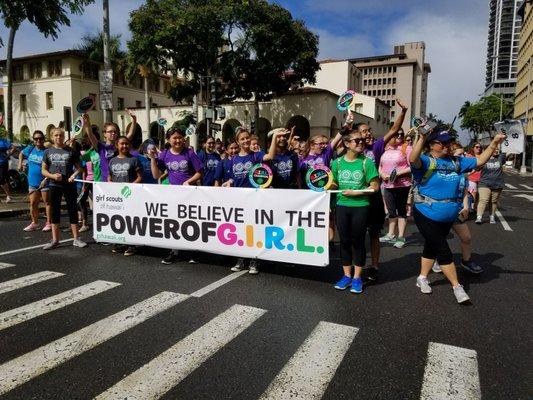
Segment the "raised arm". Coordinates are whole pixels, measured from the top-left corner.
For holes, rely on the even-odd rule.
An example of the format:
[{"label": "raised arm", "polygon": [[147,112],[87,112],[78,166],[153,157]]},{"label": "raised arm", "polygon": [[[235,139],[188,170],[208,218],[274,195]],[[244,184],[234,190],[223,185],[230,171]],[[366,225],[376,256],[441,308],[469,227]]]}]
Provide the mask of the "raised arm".
[{"label": "raised arm", "polygon": [[133,111],[129,109],[126,109],[126,111],[131,118],[132,120],[130,127],[126,135],[129,140],[131,141],[135,133],[137,122],[137,118]]},{"label": "raised arm", "polygon": [[480,167],[484,165],[490,158],[494,152],[505,139],[506,135],[502,133],[499,133],[495,135],[495,136],[491,142],[491,143],[477,158],[477,167]]},{"label": "raised arm", "polygon": [[158,166],[156,154],[157,154],[157,151],[155,147],[154,147],[149,150],[147,154],[151,161],[151,169],[152,175],[154,179],[158,179],[162,177],[162,173]]},{"label": "raised arm", "polygon": [[98,149],[98,140],[92,131],[90,119],[89,115],[86,113],[82,115],[83,125],[83,129],[88,138],[90,143],[92,147],[96,150]]},{"label": "raised arm", "polygon": [[281,130],[276,131],[272,136],[271,142],[268,153],[263,156],[263,161],[270,161],[274,159],[275,158],[276,150],[277,137],[282,134],[287,134],[288,132],[289,131],[279,129]]},{"label": "raised arm", "polygon": [[396,135],[401,128],[405,118],[406,113],[408,109],[399,99],[396,99],[396,104],[401,107],[401,111],[394,123],[390,129],[384,137],[385,146],[395,135]]},{"label": "raised arm", "polygon": [[19,152],[18,161],[18,171],[22,171],[23,169],[23,165],[24,155],[22,151]]},{"label": "raised arm", "polygon": [[[421,164],[420,156],[422,153],[426,142],[427,134],[423,134],[419,132],[419,137],[412,150],[409,157],[409,162],[411,166],[417,168],[417,169],[421,167],[422,163]],[[431,132],[430,130],[428,133]]]}]

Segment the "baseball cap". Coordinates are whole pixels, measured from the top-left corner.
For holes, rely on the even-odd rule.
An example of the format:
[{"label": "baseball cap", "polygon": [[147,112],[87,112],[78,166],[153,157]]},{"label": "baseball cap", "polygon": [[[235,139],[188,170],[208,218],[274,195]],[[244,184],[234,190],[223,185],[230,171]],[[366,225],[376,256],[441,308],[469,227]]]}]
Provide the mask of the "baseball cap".
[{"label": "baseball cap", "polygon": [[447,131],[441,131],[437,132],[433,132],[428,136],[427,141],[428,143],[434,141],[445,142],[449,142],[454,140],[454,139],[451,134]]}]

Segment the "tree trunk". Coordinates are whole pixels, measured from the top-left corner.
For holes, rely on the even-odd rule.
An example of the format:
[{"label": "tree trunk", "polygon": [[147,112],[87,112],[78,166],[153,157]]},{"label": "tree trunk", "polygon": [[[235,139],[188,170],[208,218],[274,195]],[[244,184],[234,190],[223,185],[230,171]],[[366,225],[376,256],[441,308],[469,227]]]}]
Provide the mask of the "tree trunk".
[{"label": "tree trunk", "polygon": [[12,66],[13,52],[14,40],[18,25],[16,25],[12,27],[11,26],[10,30],[7,49],[6,70],[7,77],[8,81],[7,94],[7,104],[6,108],[7,118],[6,117],[7,123],[8,136],[11,141],[13,141],[13,86],[13,70]]},{"label": "tree trunk", "polygon": [[146,120],[146,124],[145,126],[147,134],[145,138],[142,139],[146,139],[150,137],[150,110],[151,106],[150,101],[148,83],[149,85],[148,75],[144,75],[145,96],[145,104]]}]

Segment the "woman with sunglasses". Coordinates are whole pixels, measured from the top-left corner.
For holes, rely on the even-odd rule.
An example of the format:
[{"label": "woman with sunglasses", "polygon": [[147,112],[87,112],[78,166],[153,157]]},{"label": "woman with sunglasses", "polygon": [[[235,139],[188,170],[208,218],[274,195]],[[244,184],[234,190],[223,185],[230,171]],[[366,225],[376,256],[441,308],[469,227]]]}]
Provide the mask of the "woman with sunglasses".
[{"label": "woman with sunglasses", "polygon": [[42,230],[46,232],[51,230],[50,215],[49,188],[41,171],[44,154],[46,149],[44,145],[45,137],[43,131],[37,130],[33,133],[33,145],[26,146],[23,151],[19,153],[19,159],[18,170],[23,171],[23,160],[28,159],[27,171],[28,181],[28,188],[30,203],[30,211],[31,223],[22,230],[29,232],[39,229],[39,205],[41,197],[45,205],[46,215],[46,223]]},{"label": "woman with sunglasses", "polygon": [[334,160],[331,164],[333,178],[335,183],[342,192],[337,197],[336,211],[337,221],[337,229],[339,234],[343,272],[343,277],[333,286],[339,290],[343,290],[351,286],[350,292],[361,293],[363,289],[361,275],[366,259],[365,236],[370,203],[370,193],[360,191],[366,189],[370,189],[374,192],[379,191],[379,184],[378,173],[373,162],[362,154],[365,147],[364,140],[359,132],[352,131],[342,137],[343,143],[347,150],[345,155]]},{"label": "woman with sunglasses", "polygon": [[[472,199],[471,208],[473,212],[477,208],[478,196],[478,187],[481,174],[481,169],[477,169],[473,171],[468,175],[468,191]],[[483,149],[480,143],[476,142],[472,147],[471,152],[466,155],[466,157],[477,157],[481,154]]]},{"label": "woman with sunglasses", "polygon": [[[427,277],[436,259],[441,267],[442,271],[451,284],[458,304],[470,301],[469,297],[458,280],[452,253],[446,238],[463,205],[464,183],[463,174],[483,166],[505,138],[504,134],[497,134],[488,147],[478,158],[454,157],[451,149],[452,137],[447,131],[433,132],[427,134],[420,130],[420,136],[411,153],[409,159],[416,184],[413,214],[417,226],[424,239],[424,246],[421,261],[421,270],[416,282],[422,293],[428,294],[432,292]],[[424,147],[428,150],[428,154],[422,154]]]}]

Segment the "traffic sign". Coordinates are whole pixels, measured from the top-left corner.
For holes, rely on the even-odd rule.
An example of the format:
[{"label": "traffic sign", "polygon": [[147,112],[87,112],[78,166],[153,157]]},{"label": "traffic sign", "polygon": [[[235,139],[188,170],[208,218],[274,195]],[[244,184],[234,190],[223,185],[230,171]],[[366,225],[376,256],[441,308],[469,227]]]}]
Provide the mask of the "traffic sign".
[{"label": "traffic sign", "polygon": [[210,122],[209,126],[211,131],[221,131],[222,129],[222,128],[221,124]]},{"label": "traffic sign", "polygon": [[103,110],[112,110],[113,106],[112,97],[112,93],[100,93],[100,108]]},{"label": "traffic sign", "polygon": [[113,71],[111,70],[103,70],[99,71],[99,76],[100,92],[112,92],[113,84]]}]

